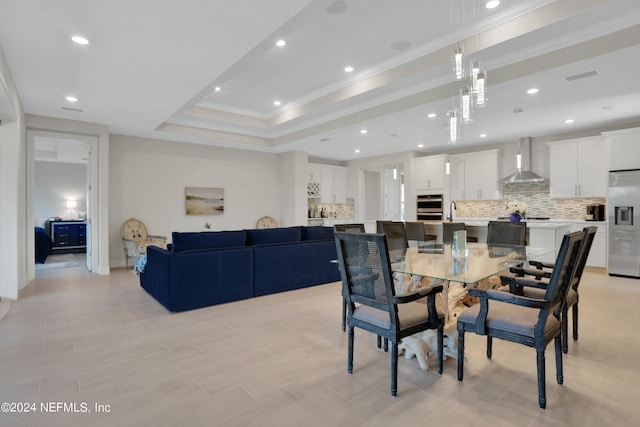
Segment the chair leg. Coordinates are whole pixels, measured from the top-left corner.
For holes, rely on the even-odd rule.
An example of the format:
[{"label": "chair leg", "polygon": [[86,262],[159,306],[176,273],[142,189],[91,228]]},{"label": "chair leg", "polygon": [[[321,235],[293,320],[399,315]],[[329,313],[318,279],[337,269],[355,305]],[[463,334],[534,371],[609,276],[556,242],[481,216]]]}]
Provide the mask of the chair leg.
[{"label": "chair leg", "polygon": [[[544,348],[540,349],[536,349],[537,354],[538,392],[539,405],[543,410],[546,406],[546,389],[545,374],[546,376],[545,367],[545,354]],[[558,340],[556,343],[556,353],[560,348],[560,344]]]},{"label": "chair leg", "polygon": [[464,356],[464,330],[459,330],[458,333],[458,380],[461,381],[463,380]]},{"label": "chair leg", "polygon": [[384,338],[384,352],[388,352],[389,348],[389,340],[386,338]]},{"label": "chair leg", "polygon": [[556,360],[557,382],[558,384],[562,385],[563,383],[563,369],[562,352],[560,348],[561,346],[561,339],[557,336],[555,340]]},{"label": "chair leg", "polygon": [[438,373],[442,375],[443,369],[443,345],[444,347],[443,340],[444,333],[443,331],[444,327],[442,323],[438,327],[437,336],[438,344],[437,342],[438,350]]},{"label": "chair leg", "polygon": [[[398,359],[398,343],[393,341],[392,340],[391,347],[391,395],[396,397],[397,393],[397,381]],[[384,340],[387,341],[387,339]]]},{"label": "chair leg", "polygon": [[343,332],[346,330],[346,326],[347,306],[347,301],[344,297],[343,299],[342,310],[342,330]]},{"label": "chair leg", "polygon": [[348,331],[348,373],[351,374],[353,370],[353,358],[354,336],[354,328],[353,326],[349,326]]},{"label": "chair leg", "polygon": [[562,350],[566,355],[568,352],[568,307],[566,306],[562,308],[561,327],[561,336],[562,346]]},{"label": "chair leg", "polygon": [[578,303],[573,304],[572,313],[572,317],[573,337],[574,341],[578,341]]},{"label": "chair leg", "polygon": [[382,348],[382,338],[379,334],[377,337],[377,348]]},{"label": "chair leg", "polygon": [[492,338],[491,336],[487,336],[487,358],[491,359],[492,355]]}]

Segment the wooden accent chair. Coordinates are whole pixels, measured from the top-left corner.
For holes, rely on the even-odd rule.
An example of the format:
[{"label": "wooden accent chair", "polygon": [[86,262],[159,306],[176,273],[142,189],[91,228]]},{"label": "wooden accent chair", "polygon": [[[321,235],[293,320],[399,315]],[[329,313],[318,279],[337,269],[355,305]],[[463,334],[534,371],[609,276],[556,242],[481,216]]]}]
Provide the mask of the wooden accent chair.
[{"label": "wooden accent chair", "polygon": [[[492,358],[492,338],[497,338],[535,348],[537,356],[538,386],[538,399],[540,408],[546,408],[545,355],[545,348],[549,342],[555,341],[556,373],[558,385],[563,383],[560,312],[564,303],[567,290],[572,282],[576,268],[583,232],[576,232],[565,235],[550,279],[542,299],[525,297],[497,290],[468,289],[470,294],[479,298],[480,303],[461,313],[457,319],[458,341],[458,380],[462,382],[464,362],[464,338],[467,331],[487,336],[487,357]],[[518,278],[507,278],[518,283],[518,286],[527,286],[529,281]]]},{"label": "wooden accent chair", "polygon": [[[444,289],[440,286],[419,288],[414,294],[396,295],[392,276],[387,240],[383,234],[349,233],[336,232],[335,236],[340,272],[347,289],[348,316],[347,320],[348,330],[348,374],[353,372],[354,327],[357,327],[383,337],[391,342],[391,395],[395,396],[397,391],[398,343],[403,338],[428,329],[437,329],[438,353],[438,372],[442,374],[443,356],[443,340],[444,314],[436,310],[435,297]],[[426,305],[414,301],[426,297]]]}]

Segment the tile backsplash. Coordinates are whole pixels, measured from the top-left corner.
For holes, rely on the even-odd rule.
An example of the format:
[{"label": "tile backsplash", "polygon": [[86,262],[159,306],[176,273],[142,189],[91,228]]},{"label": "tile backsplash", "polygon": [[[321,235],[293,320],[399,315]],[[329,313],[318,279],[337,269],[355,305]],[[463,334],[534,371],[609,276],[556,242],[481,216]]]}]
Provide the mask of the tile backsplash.
[{"label": "tile backsplash", "polygon": [[324,208],[327,218],[353,218],[355,211],[353,198],[347,198],[346,203],[322,203],[316,198],[308,198],[308,217],[313,218],[320,218],[322,209]]},{"label": "tile backsplash", "polygon": [[457,201],[456,217],[466,218],[489,218],[503,216],[507,216],[506,204],[514,199],[528,204],[527,215],[531,217],[549,217],[553,219],[567,219],[584,220],[586,212],[586,206],[593,204],[605,204],[606,198],[578,198],[550,199],[549,183],[521,183],[505,184],[503,190],[503,200]]}]

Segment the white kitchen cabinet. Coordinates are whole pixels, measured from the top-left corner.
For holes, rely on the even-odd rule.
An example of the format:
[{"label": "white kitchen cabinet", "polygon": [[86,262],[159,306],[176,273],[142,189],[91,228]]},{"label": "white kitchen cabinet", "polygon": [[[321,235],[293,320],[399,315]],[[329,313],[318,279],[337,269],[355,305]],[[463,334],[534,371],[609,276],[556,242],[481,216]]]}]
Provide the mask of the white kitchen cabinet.
[{"label": "white kitchen cabinet", "polygon": [[320,165],[320,201],[323,203],[346,203],[347,171],[347,169],[343,167],[324,165]]},{"label": "white kitchen cabinet", "polygon": [[498,182],[500,174],[501,159],[499,150],[490,150],[478,152],[468,153],[449,157],[450,165],[450,174],[451,196],[451,200],[492,200],[501,199],[500,186]]},{"label": "white kitchen cabinet", "polygon": [[607,173],[606,150],[604,138],[600,137],[584,138],[573,140],[549,143],[550,153],[550,198],[599,197],[606,197],[607,189]]},{"label": "white kitchen cabinet", "polygon": [[318,164],[310,163],[308,165],[309,177],[308,182],[311,183],[320,183],[321,181],[321,171],[322,165]]},{"label": "white kitchen cabinet", "polygon": [[453,156],[449,156],[450,168],[450,197],[452,201],[464,200],[465,180],[465,155],[455,155]]},{"label": "white kitchen cabinet", "polygon": [[445,186],[445,155],[438,155],[436,156],[429,156],[414,158],[413,161],[413,182],[414,190],[418,193],[428,191],[443,191]]},{"label": "white kitchen cabinet", "polygon": [[490,200],[501,199],[500,186],[498,183],[500,176],[500,159],[499,150],[489,150],[486,151],[465,154],[465,189],[464,194],[466,200]]},{"label": "white kitchen cabinet", "polygon": [[553,249],[553,251],[540,257],[535,258],[536,261],[554,263],[557,256],[557,252],[561,245],[564,236],[570,229],[570,224],[558,224],[557,226],[549,227],[528,227],[528,238],[527,245],[538,248],[542,248]]},{"label": "white kitchen cabinet", "polygon": [[605,268],[607,267],[607,247],[608,243],[607,236],[607,224],[604,222],[589,222],[587,223],[580,223],[572,224],[570,230],[571,232],[578,231],[582,231],[584,227],[594,225],[598,227],[587,261],[586,266]]},{"label": "white kitchen cabinet", "polygon": [[609,145],[609,170],[615,170],[636,169],[640,168],[640,138],[640,128],[632,128],[602,133],[606,138]]}]

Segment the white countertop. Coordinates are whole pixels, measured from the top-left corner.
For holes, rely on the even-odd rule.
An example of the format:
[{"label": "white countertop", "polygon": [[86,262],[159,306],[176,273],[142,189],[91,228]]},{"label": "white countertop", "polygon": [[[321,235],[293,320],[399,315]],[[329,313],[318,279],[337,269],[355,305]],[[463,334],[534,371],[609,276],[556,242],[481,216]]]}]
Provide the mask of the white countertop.
[{"label": "white countertop", "polygon": [[[528,228],[549,228],[553,229],[562,228],[571,225],[601,225],[606,226],[606,221],[591,221],[571,219],[552,219],[548,220],[525,220]],[[486,227],[489,221],[496,220],[495,218],[454,218],[454,222],[464,222],[467,227]],[[425,221],[426,223],[436,225],[446,221]]]}]

